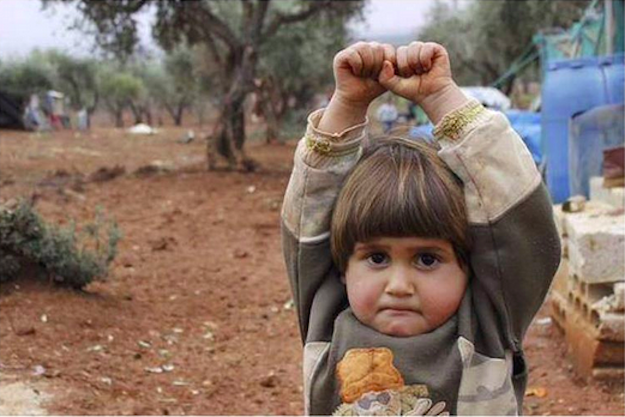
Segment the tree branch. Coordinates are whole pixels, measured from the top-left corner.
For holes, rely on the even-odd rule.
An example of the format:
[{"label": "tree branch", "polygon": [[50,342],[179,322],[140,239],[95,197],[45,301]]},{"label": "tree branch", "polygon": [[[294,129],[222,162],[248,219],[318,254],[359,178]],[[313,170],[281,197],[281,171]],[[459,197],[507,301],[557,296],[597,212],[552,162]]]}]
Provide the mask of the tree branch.
[{"label": "tree branch", "polygon": [[188,8],[189,16],[194,16],[196,20],[204,27],[207,32],[211,32],[225,43],[229,49],[234,50],[241,48],[241,43],[235,34],[227,24],[206,7],[204,2],[198,2],[188,2],[184,4]]},{"label": "tree branch", "polygon": [[[333,6],[332,2],[328,0],[319,0],[317,1],[311,1],[307,2],[308,8],[296,13],[288,14],[277,13],[275,17],[268,25],[266,30],[261,34],[259,43],[261,43],[275,34],[282,25],[294,23],[305,20],[311,16],[318,13],[322,10],[327,9],[331,9]],[[265,3],[268,0],[261,0],[261,3]]]}]

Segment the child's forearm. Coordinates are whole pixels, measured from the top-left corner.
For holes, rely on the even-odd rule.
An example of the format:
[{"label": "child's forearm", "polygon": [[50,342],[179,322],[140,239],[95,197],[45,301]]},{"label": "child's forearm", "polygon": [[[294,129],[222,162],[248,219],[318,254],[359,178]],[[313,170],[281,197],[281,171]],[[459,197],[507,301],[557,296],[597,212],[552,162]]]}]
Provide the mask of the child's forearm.
[{"label": "child's forearm", "polygon": [[469,101],[469,100],[455,83],[453,83],[442,89],[438,92],[427,97],[420,103],[415,103],[420,105],[428,117],[434,125],[438,124],[444,116],[461,107]]},{"label": "child's forearm", "polygon": [[343,132],[348,128],[362,123],[365,121],[368,108],[368,105],[353,103],[349,103],[343,100],[338,95],[333,95],[322,117],[319,122],[318,129],[327,133],[336,134]]}]

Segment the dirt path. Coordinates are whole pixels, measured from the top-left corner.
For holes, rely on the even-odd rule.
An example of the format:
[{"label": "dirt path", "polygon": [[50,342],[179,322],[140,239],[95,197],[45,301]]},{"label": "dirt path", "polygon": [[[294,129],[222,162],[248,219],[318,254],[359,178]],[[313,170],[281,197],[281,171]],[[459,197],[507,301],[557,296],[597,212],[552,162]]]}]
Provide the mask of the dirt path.
[{"label": "dirt path", "polygon": [[[131,138],[110,129],[90,137],[56,134],[44,138],[22,133],[0,133],[0,173],[1,199],[36,194],[37,208],[47,219],[62,223],[73,217],[79,224],[92,219],[97,205],[116,218],[125,235],[109,281],[90,285],[84,293],[63,290],[36,281],[7,284],[0,286],[0,372],[24,383],[45,383],[48,400],[41,402],[49,414],[302,414],[301,347],[280,250],[279,209],[291,165],[293,146],[254,146],[249,151],[264,164],[262,171],[252,174],[203,171],[203,143],[177,144],[181,131],[171,130],[157,137]],[[595,383],[585,384],[574,377],[566,359],[562,338],[552,324],[534,324],[526,342],[530,366],[530,386],[546,387],[546,397],[527,397],[526,414],[624,414],[622,388]],[[73,188],[71,182],[36,185],[60,169],[85,177],[100,167],[122,164],[128,173],[113,180],[99,183],[87,182]],[[175,171],[140,177],[130,174],[137,168],[155,160],[163,161]]]}]

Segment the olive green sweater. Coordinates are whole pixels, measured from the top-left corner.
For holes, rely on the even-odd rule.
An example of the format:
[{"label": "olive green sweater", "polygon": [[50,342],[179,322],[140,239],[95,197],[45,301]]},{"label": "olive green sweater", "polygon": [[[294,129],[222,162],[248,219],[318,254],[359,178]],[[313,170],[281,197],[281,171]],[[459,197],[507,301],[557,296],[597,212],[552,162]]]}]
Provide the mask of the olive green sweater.
[{"label": "olive green sweater", "polygon": [[[283,204],[283,249],[304,345],[304,392],[306,412],[312,414],[394,414],[421,415],[426,414],[497,415],[520,414],[527,377],[522,341],[528,326],[543,302],[560,260],[560,246],[552,214],[551,201],[529,152],[503,114],[485,109],[453,139],[446,137],[437,138],[441,148],[439,155],[463,182],[473,248],[470,257],[471,274],[468,287],[458,310],[452,318],[438,328],[426,334],[403,338],[382,334],[360,323],[351,311],[339,272],[332,260],[329,241],[331,212],[343,181],[360,158],[362,141],[367,137],[367,122],[333,136],[316,129],[323,110],[310,114],[306,134],[297,147],[293,171]],[[369,375],[354,375],[354,381],[383,381],[390,369],[401,374],[402,382],[387,389],[365,392],[356,400],[344,403],[339,396],[341,387],[336,375],[337,364],[351,351],[356,356],[363,353],[358,348],[366,348],[373,364]]]}]

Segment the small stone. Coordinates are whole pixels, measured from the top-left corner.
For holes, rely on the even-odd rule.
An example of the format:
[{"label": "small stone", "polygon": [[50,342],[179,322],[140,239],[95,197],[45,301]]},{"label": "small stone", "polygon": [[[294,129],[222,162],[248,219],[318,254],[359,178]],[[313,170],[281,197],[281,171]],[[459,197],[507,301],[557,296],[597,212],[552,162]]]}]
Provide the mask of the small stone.
[{"label": "small stone", "polygon": [[15,332],[17,336],[23,336],[32,335],[36,333],[36,331],[34,327],[30,326],[29,327],[17,328]]},{"label": "small stone", "polygon": [[269,388],[273,388],[277,386],[279,381],[279,379],[275,374],[274,372],[270,372],[268,375],[260,380],[260,384],[262,387]]},{"label": "small stone", "polygon": [[39,365],[34,366],[33,375],[38,376],[44,375],[46,373],[46,369],[43,366]]}]

